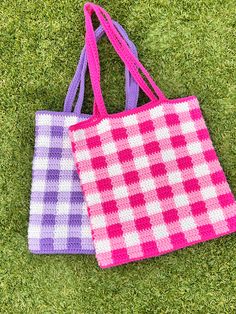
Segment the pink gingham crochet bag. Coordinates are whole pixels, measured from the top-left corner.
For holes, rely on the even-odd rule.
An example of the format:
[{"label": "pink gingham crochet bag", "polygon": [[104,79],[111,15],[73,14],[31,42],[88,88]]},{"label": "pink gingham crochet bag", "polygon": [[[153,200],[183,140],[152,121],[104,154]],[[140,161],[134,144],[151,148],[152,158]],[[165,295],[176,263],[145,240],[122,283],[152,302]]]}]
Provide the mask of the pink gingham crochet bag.
[{"label": "pink gingham crochet bag", "polygon": [[[196,97],[194,96],[172,100],[167,99],[154,82],[143,66],[131,52],[122,38],[113,26],[110,17],[106,11],[97,5],[87,3],[84,8],[86,23],[86,46],[91,79],[95,99],[94,114],[90,119],[70,127],[70,134],[74,156],[82,187],[88,207],[93,238],[97,259],[100,267],[105,268],[160,255],[201,242],[219,237],[236,231],[236,207],[234,198],[214,149]],[[127,112],[108,114],[104,102],[100,85],[99,58],[91,18],[92,12],[95,12],[113,46],[139,85],[151,100],[145,105]]]}]

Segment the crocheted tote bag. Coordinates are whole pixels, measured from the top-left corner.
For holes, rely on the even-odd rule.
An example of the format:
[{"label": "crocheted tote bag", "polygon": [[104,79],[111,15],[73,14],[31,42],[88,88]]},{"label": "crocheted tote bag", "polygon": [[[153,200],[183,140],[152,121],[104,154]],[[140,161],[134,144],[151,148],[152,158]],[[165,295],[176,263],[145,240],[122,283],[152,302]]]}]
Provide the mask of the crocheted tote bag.
[{"label": "crocheted tote bag", "polygon": [[[97,110],[90,119],[70,127],[70,135],[72,142],[72,147],[83,190],[88,207],[93,238],[97,259],[100,267],[105,268],[159,255],[231,233],[236,231],[236,207],[234,197],[231,192],[213,146],[197,100],[195,96],[172,100],[167,99],[154,82],[143,66],[130,51],[126,44],[113,26],[109,14],[99,6],[88,3],[84,8],[86,23],[86,47],[91,78]],[[95,12],[113,46],[139,85],[151,100],[144,105],[128,112],[108,114],[103,100],[99,77],[97,70],[99,69],[98,54],[91,18],[92,12]]]},{"label": "crocheted tote bag", "polygon": [[[82,253],[94,253],[94,247],[92,241],[87,211],[81,190],[78,176],[74,164],[68,132],[68,126],[74,123],[87,119],[88,115],[81,114],[81,108],[83,103],[85,79],[85,75],[87,66],[87,58],[84,48],[75,74],[70,86],[65,100],[63,112],[42,111],[36,112],[35,152],[34,150],[32,184],[28,237],[29,250],[34,253],[44,254],[63,253],[71,254]],[[126,69],[126,109],[134,108],[137,104],[139,88]],[[136,47],[129,39],[123,28],[119,24],[114,21],[114,24],[128,44],[135,55],[137,55]],[[103,33],[102,27],[99,27],[96,32],[96,40],[100,39]],[[76,105],[73,112],[72,109],[73,103],[75,99],[78,87],[80,88]]]}]

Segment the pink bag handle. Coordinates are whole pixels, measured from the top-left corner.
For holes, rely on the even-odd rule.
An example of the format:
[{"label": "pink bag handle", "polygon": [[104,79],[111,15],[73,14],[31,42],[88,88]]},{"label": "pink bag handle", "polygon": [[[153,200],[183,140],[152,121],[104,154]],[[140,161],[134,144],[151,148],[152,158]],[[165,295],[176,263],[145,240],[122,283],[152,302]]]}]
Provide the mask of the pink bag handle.
[{"label": "pink bag handle", "polygon": [[[111,18],[107,12],[99,6],[92,3],[85,3],[84,9],[86,28],[86,46],[89,68],[91,80],[95,98],[94,110],[94,114],[103,114],[107,115],[105,104],[103,99],[100,81],[100,70],[99,57],[97,45],[91,17],[94,11],[103,28],[106,33],[109,40],[120,57],[129,70],[135,80],[147,96],[153,101],[163,101],[167,99],[162,92],[157,86],[147,71],[137,58],[132,53],[126,43],[113,25]],[[148,86],[143,78],[149,83],[150,87]],[[139,72],[143,73],[143,77],[141,75]]]}]

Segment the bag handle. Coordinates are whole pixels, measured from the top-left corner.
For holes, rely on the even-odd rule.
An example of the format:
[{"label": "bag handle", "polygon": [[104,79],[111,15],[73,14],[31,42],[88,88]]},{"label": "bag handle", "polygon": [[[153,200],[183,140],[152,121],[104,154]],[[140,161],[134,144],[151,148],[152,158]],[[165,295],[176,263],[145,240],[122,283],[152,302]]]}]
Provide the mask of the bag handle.
[{"label": "bag handle", "polygon": [[102,114],[107,115],[107,111],[105,105],[102,94],[100,82],[100,70],[98,50],[97,46],[91,17],[94,12],[103,27],[103,28],[106,33],[108,38],[116,51],[140,87],[149,98],[153,101],[162,101],[167,100],[165,96],[155,83],[145,68],[132,53],[123,39],[117,31],[115,27],[113,26],[111,18],[107,12],[99,6],[92,3],[85,3],[84,9],[86,28],[86,46],[91,80],[95,98],[94,114]]},{"label": "bag handle", "polygon": [[[85,77],[87,69],[87,61],[86,48],[84,47],[81,53],[80,59],[75,73],[68,90],[64,103],[64,112],[72,112],[73,102],[74,104],[75,100],[78,88],[79,88],[76,104],[74,108],[74,112],[81,115],[81,111],[84,99],[85,85]],[[125,70],[125,85],[126,103],[125,110],[134,109],[137,105],[139,94],[139,88],[137,84],[126,67]],[[136,57],[138,56],[137,48],[134,44],[129,38],[126,32],[122,26],[117,22],[113,20],[112,22],[127,43],[130,48]],[[95,30],[96,41],[99,41],[105,33],[101,25]]]}]

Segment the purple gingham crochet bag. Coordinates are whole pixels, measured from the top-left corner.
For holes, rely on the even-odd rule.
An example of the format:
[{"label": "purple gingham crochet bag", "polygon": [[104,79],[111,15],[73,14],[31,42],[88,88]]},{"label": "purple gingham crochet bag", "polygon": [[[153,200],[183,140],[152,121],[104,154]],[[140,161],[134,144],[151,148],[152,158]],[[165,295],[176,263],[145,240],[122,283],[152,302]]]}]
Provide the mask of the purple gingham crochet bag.
[{"label": "purple gingham crochet bag", "polygon": [[[93,254],[94,250],[87,211],[71,151],[71,146],[68,134],[68,127],[89,117],[90,116],[81,113],[81,108],[83,103],[85,82],[85,75],[87,67],[87,60],[85,48],[82,51],[79,63],[75,74],[68,91],[64,104],[64,112],[40,111],[36,112],[35,145],[32,174],[32,181],[29,224],[28,231],[28,241],[29,249],[32,253],[39,254]],[[126,68],[125,72],[126,82],[126,109],[131,109],[137,106],[139,88]],[[125,31],[117,22],[113,22],[136,56],[137,52],[135,45],[129,39]],[[101,25],[96,31],[96,39],[99,40],[104,33]],[[78,86],[79,88],[77,102],[73,111],[72,107],[76,97]]]}]

